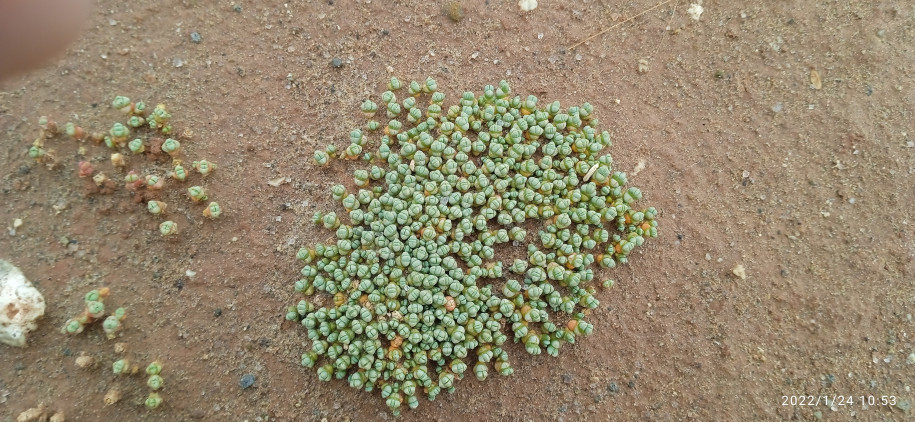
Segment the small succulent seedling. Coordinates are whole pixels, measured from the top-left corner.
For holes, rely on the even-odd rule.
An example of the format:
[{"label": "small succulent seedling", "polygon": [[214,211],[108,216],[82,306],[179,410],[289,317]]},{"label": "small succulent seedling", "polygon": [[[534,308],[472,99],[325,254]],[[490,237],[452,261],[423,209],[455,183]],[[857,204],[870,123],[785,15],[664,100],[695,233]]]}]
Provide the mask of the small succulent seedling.
[{"label": "small succulent seedling", "polygon": [[161,147],[162,151],[172,156],[174,156],[178,154],[180,150],[181,146],[179,141],[171,138],[167,138],[164,142]]},{"label": "small succulent seedling", "polygon": [[162,222],[159,226],[159,229],[162,236],[170,236],[174,235],[178,233],[178,225],[174,222],[169,220],[169,221]]},{"label": "small succulent seedling", "polygon": [[327,153],[323,151],[317,149],[314,153],[314,163],[320,166],[326,166],[329,162],[329,157]]},{"label": "small succulent seedling", "polygon": [[146,175],[145,178],[145,184],[148,189],[153,190],[161,190],[164,186],[165,180],[155,175]]},{"label": "small succulent seedling", "polygon": [[132,113],[131,114],[138,116],[143,116],[145,113],[146,108],[146,104],[144,102],[140,101],[136,103],[135,102]]},{"label": "small succulent seedling", "polygon": [[46,116],[40,116],[38,122],[39,126],[42,130],[44,136],[49,138],[54,136],[58,134],[58,127],[55,121],[52,120]]},{"label": "small succulent seedling", "polygon": [[145,119],[142,117],[134,115],[129,118],[127,122],[127,126],[134,128],[139,128],[145,125]]},{"label": "small succulent seedling", "polygon": [[126,114],[130,114],[134,109],[134,105],[128,97],[120,96],[116,96],[112,102],[112,107]]},{"label": "small succulent seedling", "polygon": [[167,205],[165,202],[154,200],[150,200],[147,204],[147,208],[150,213],[154,215],[161,215],[166,211]]},{"label": "small succulent seedling", "polygon": [[41,146],[33,145],[28,151],[29,157],[35,159],[38,163],[45,157],[47,153]]},{"label": "small succulent seedling", "polygon": [[85,132],[83,128],[78,126],[71,122],[68,122],[65,126],[65,131],[66,135],[78,140],[82,140],[85,136]]},{"label": "small succulent seedling", "polygon": [[195,202],[199,202],[204,201],[208,199],[208,197],[203,187],[199,186],[192,186],[187,189],[188,198]]},{"label": "small succulent seedling", "polygon": [[143,153],[145,150],[145,145],[142,139],[137,138],[132,140],[128,143],[128,147],[132,153],[137,154]]},{"label": "small succulent seedling", "polygon": [[180,164],[176,164],[174,170],[168,174],[174,179],[180,181],[185,181],[187,177],[187,172],[185,168]]},{"label": "small succulent seedling", "polygon": [[162,372],[163,364],[159,361],[157,360],[150,363],[145,370],[148,375],[158,375]]},{"label": "small succulent seedling", "polygon": [[207,207],[203,211],[203,216],[214,219],[218,218],[222,215],[222,210],[218,203],[214,202],[210,202]]},{"label": "small succulent seedling", "polygon": [[135,170],[130,170],[124,179],[126,186],[129,190],[136,190],[143,186],[146,182],[145,179],[141,179],[139,175]]},{"label": "small succulent seedling", "polygon": [[114,374],[119,375],[130,375],[137,372],[138,368],[135,366],[131,366],[129,359],[121,359],[116,361],[112,365],[112,370]]},{"label": "small succulent seedling", "polygon": [[130,133],[128,127],[120,123],[115,123],[109,131],[109,134],[111,138],[111,142],[114,144],[121,144],[127,141],[127,139]]},{"label": "small succulent seedling", "polygon": [[217,167],[216,163],[211,162],[206,160],[201,160],[192,162],[192,167],[200,173],[201,175],[206,176],[212,173]]},{"label": "small succulent seedling", "polygon": [[402,82],[397,78],[396,77],[392,77],[389,82],[388,85],[388,90],[392,91],[396,91],[400,89],[402,86]]},{"label": "small succulent seedling", "polygon": [[153,391],[148,397],[145,402],[145,406],[151,409],[154,409],[158,407],[162,404],[163,400],[159,394]]},{"label": "small succulent seedling", "polygon": [[153,390],[159,390],[164,386],[164,382],[163,378],[159,375],[151,375],[148,379],[147,386]]}]

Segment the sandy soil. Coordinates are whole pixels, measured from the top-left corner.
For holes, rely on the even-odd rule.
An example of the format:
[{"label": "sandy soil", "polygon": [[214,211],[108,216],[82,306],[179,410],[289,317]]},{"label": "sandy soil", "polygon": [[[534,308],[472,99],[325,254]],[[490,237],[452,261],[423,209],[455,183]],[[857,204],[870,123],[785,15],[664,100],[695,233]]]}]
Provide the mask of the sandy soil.
[{"label": "sandy soil", "polygon": [[[521,13],[514,0],[460,1],[464,18],[454,22],[443,10],[444,2],[363,0],[230,2],[120,2],[99,0],[88,31],[61,58],[46,67],[0,85],[0,228],[23,219],[15,234],[0,233],[0,257],[16,264],[44,293],[50,307],[26,349],[0,347],[0,422],[40,403],[64,411],[69,420],[390,420],[381,397],[351,389],[342,381],[323,383],[298,361],[309,342],[302,328],[284,320],[285,307],[298,300],[292,286],[300,269],[293,252],[332,234],[307,223],[314,211],[335,206],[326,190],[353,170],[354,163],[316,169],[310,154],[330,142],[345,147],[350,129],[363,123],[358,106],[365,97],[379,94],[392,74],[408,81],[432,75],[449,98],[507,78],[515,93],[573,105],[589,100],[612,137],[615,162],[646,195],[641,203],[661,209],[661,234],[632,257],[631,264],[605,274],[618,281],[594,314],[595,334],[553,358],[513,353],[514,376],[459,381],[457,392],[404,413],[403,420],[908,420],[914,394],[912,313],[915,308],[915,77],[915,6],[905,1],[706,1],[700,22],[686,15],[687,1],[673,2],[621,25],[573,50],[571,44],[655,5],[653,1],[541,1],[535,12]],[[220,165],[211,177],[191,176],[226,210],[223,220],[205,220],[176,183],[159,193],[182,232],[174,239],[161,238],[154,218],[123,189],[100,195],[75,174],[79,143],[49,140],[63,167],[51,171],[26,156],[42,114],[100,131],[122,116],[108,106],[115,94],[169,106],[188,161],[205,158]],[[126,306],[129,316],[119,341],[128,344],[127,356],[142,364],[157,358],[165,363],[162,408],[147,411],[145,377],[116,378],[107,368],[119,355],[97,326],[78,336],[64,337],[58,328],[80,309],[84,292],[103,285],[111,288],[110,306]],[[86,143],[87,156],[100,169],[118,177],[103,148]],[[783,405],[799,394],[830,398],[830,405]],[[163,173],[169,162],[134,158],[130,167]],[[113,386],[121,389],[123,400],[105,408],[102,396]],[[95,357],[100,367],[82,369],[74,361],[81,352]],[[832,406],[833,396],[853,396],[854,404]],[[240,381],[247,374],[257,377],[253,386],[242,390]],[[896,406],[880,406],[881,396],[895,396]],[[811,70],[818,72],[821,86],[812,87]],[[280,177],[290,178],[278,187],[266,183]],[[731,272],[742,264],[745,280]]]}]

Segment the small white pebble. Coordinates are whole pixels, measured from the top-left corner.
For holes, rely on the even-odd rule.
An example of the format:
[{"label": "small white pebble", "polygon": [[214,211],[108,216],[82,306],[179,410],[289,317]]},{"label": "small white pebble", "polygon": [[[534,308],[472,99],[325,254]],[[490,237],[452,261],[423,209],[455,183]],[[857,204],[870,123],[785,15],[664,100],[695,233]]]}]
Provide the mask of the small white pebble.
[{"label": "small white pebble", "polygon": [[17,219],[14,219],[12,227],[15,229],[21,227],[23,223],[23,220],[19,218],[15,218]]},{"label": "small white pebble", "polygon": [[732,273],[736,276],[742,280],[745,280],[747,276],[746,271],[743,265],[742,264],[738,264],[737,266],[732,269]]},{"label": "small white pebble", "polygon": [[187,277],[193,278],[197,273],[196,272],[189,269],[185,271],[185,273]]},{"label": "small white pebble", "polygon": [[638,62],[638,72],[641,73],[645,73],[649,71],[650,70],[649,63],[647,59],[640,59]]},{"label": "small white pebble", "polygon": [[702,4],[698,3],[691,4],[687,11],[691,18],[696,21],[700,20],[701,15],[705,9],[700,5]]},{"label": "small white pebble", "polygon": [[237,242],[238,240],[238,238],[236,237],[232,237],[231,240],[233,242]]},{"label": "small white pebble", "polygon": [[643,158],[639,159],[631,174],[633,177],[637,175],[639,173],[646,168],[647,164],[647,160]]},{"label": "small white pebble", "polygon": [[519,0],[518,4],[522,11],[531,11],[537,8],[538,4],[537,5],[537,0]]},{"label": "small white pebble", "polygon": [[855,204],[856,200],[856,199],[852,197],[853,198],[849,198],[848,201],[851,204]]},{"label": "small white pebble", "polygon": [[544,34],[539,32],[537,36],[538,40],[542,40],[544,36]]}]

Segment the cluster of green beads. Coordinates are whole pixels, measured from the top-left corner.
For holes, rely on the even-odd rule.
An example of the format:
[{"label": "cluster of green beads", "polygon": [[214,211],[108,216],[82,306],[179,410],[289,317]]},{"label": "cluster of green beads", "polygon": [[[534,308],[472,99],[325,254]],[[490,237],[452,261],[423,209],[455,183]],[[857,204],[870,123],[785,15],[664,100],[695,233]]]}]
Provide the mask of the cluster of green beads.
[{"label": "cluster of green beads", "polygon": [[[422,392],[432,401],[442,391],[451,392],[470,366],[475,377],[485,380],[491,367],[502,376],[513,373],[505,347],[505,326],[530,354],[557,355],[563,343],[574,343],[577,336],[590,334],[594,327],[583,319],[588,310],[597,307],[593,263],[605,268],[626,262],[631,252],[648,238],[657,236],[656,210],[631,208],[642,195],[638,188],[625,188],[626,174],[613,171],[611,155],[600,153],[611,144],[608,132],[597,133],[591,104],[561,110],[559,102],[539,105],[537,97],[512,97],[508,82],[484,87],[481,96],[466,91],[457,105],[444,109],[444,97],[431,77],[423,83],[410,82],[405,100],[398,102],[395,92],[402,84],[393,78],[379,105],[368,99],[361,108],[369,118],[383,112],[390,122],[369,121],[365,130],[352,130],[348,147],[338,153],[334,146],[315,153],[315,163],[325,166],[332,158],[365,159],[372,165],[354,172],[354,190],[337,184],[330,191],[348,213],[348,223],[333,212],[315,214],[314,222],[336,232],[336,242],[300,249],[296,257],[305,263],[294,289],[311,298],[289,308],[286,319],[299,320],[307,329],[313,348],[302,355],[302,365],[316,368],[320,380],[346,379],[353,389],[378,390],[396,415],[403,403],[414,409]],[[497,245],[526,245],[526,260],[497,257]],[[424,93],[432,98],[424,108],[417,100]],[[529,237],[525,227],[539,230]]]}]

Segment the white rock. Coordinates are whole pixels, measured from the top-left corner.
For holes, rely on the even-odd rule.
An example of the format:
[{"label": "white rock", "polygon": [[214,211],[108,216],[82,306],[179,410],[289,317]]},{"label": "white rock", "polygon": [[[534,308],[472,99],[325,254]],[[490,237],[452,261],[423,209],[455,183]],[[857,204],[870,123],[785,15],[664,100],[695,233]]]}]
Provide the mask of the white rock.
[{"label": "white rock", "polygon": [[701,15],[704,11],[704,9],[701,5],[701,1],[698,3],[691,4],[687,11],[691,18],[697,21],[700,20]]},{"label": "white rock", "polygon": [[42,295],[24,276],[18,268],[6,261],[0,259],[0,342],[13,346],[22,347],[26,345],[26,334],[36,328],[36,320],[44,314],[46,305]]},{"label": "white rock", "polygon": [[537,8],[538,4],[537,5],[537,0],[519,0],[518,4],[522,11],[531,11]]}]

